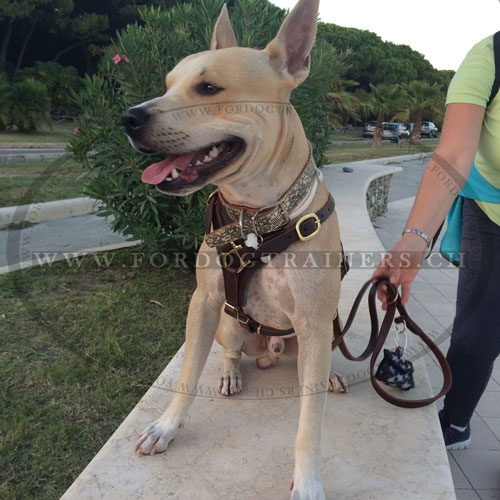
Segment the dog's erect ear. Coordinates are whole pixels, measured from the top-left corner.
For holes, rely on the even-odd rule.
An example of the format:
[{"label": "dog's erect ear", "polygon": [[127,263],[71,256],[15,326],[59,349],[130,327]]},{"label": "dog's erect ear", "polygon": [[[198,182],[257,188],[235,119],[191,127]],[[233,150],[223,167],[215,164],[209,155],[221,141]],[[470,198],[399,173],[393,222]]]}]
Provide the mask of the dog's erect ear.
[{"label": "dog's erect ear", "polygon": [[314,46],[317,29],[317,21],[319,5],[319,0],[300,0],[284,21],[276,38],[269,43],[266,49],[273,64],[279,73],[289,76],[293,81],[295,87],[301,84],[308,76],[310,69],[310,52]]},{"label": "dog's erect ear", "polygon": [[211,46],[211,50],[222,49],[232,47],[237,47],[238,45],[232,26],[229,16],[226,3],[224,5],[220,15],[216,23],[212,39]]}]

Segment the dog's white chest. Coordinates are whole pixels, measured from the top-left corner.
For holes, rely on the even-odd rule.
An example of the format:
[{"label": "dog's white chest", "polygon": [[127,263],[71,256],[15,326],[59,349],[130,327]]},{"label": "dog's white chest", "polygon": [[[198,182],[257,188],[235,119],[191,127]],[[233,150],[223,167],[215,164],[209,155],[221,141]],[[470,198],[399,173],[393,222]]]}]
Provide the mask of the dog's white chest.
[{"label": "dog's white chest", "polygon": [[272,261],[272,265],[267,265],[258,270],[250,282],[245,297],[244,309],[247,314],[260,323],[264,325],[279,329],[287,329],[291,328],[291,324],[288,318],[288,313],[293,310],[293,297],[291,291],[288,274],[281,264],[282,257],[278,256]]}]

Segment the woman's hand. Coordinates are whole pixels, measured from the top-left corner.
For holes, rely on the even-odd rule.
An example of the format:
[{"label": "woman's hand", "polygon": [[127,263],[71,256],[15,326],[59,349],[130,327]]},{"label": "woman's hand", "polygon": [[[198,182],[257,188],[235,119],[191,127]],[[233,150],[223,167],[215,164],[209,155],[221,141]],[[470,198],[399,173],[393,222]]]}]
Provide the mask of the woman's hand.
[{"label": "woman's hand", "polygon": [[[405,233],[402,238],[390,252],[386,255],[373,274],[372,279],[376,279],[382,277],[387,277],[394,286],[402,288],[401,295],[402,305],[406,304],[409,298],[411,284],[418,272],[420,268],[427,249],[427,243],[419,236],[412,233]],[[386,311],[388,300],[386,286],[381,286],[378,291],[377,296],[382,302],[382,309]]]}]

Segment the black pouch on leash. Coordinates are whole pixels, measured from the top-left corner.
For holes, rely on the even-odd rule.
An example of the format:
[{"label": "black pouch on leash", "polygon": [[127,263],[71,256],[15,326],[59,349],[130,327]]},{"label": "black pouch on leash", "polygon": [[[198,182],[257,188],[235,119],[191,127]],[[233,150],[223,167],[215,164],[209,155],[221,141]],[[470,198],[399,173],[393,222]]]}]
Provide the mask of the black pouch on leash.
[{"label": "black pouch on leash", "polygon": [[394,387],[404,391],[407,391],[415,387],[413,376],[414,369],[411,361],[404,358],[404,348],[400,346],[394,350],[384,349],[384,357],[379,366],[375,375],[375,378],[380,381],[391,387]]}]

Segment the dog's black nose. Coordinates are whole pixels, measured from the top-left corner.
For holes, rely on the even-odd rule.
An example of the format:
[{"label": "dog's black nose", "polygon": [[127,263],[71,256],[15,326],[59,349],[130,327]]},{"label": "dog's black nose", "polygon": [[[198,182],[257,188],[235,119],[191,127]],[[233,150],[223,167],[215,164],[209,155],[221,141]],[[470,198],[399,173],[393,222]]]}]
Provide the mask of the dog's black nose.
[{"label": "dog's black nose", "polygon": [[148,120],[150,116],[147,111],[140,107],[135,107],[129,109],[122,114],[121,119],[122,124],[130,131],[136,131],[145,125]]}]

